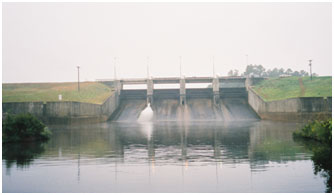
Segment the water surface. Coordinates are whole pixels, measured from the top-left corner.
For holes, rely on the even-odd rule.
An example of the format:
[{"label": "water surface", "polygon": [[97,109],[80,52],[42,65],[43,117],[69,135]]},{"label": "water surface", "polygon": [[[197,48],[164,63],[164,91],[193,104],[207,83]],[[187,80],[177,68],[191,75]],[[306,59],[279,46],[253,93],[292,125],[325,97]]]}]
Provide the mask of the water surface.
[{"label": "water surface", "polygon": [[292,132],[302,124],[263,121],[231,122],[204,121],[200,122],[173,122],[109,122],[97,124],[67,125],[54,125],[49,127],[53,132],[51,140],[44,144],[25,144],[3,147],[3,192],[324,192],[326,188],[323,177],[313,174],[312,153],[301,144],[294,142],[292,138]]}]

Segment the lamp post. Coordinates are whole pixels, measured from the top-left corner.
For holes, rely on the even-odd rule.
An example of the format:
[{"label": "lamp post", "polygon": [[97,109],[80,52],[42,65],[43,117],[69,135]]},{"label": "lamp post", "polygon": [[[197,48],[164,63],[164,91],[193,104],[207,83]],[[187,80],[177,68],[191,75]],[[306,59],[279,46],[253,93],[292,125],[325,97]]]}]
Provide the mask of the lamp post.
[{"label": "lamp post", "polygon": [[80,82],[79,78],[81,78],[79,76],[79,72],[80,66],[77,66],[78,72],[78,92],[80,92]]},{"label": "lamp post", "polygon": [[312,82],[312,60],[309,60],[310,72],[310,76]]}]

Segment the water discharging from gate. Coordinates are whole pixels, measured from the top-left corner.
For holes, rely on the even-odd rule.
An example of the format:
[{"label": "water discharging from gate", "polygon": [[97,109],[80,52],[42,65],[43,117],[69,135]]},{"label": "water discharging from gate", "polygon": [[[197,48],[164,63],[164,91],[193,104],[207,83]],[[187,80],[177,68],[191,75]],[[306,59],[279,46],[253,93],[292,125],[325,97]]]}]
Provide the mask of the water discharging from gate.
[{"label": "water discharging from gate", "polygon": [[214,106],[212,100],[208,98],[197,98],[195,99],[188,99],[186,105],[182,106],[179,104],[179,100],[175,99],[156,99],[152,105],[146,103],[146,100],[126,100],[122,101],[118,110],[113,119],[115,121],[119,121],[130,122],[137,121],[140,123],[159,121],[178,121],[182,120],[193,121],[216,121],[214,120],[223,121],[248,120],[257,120],[258,117],[248,104],[247,99],[243,98],[222,98],[219,102],[219,106]]},{"label": "water discharging from gate", "polygon": [[153,111],[151,107],[150,103],[148,103],[147,107],[141,112],[139,117],[137,121],[142,122],[147,122],[152,121],[153,117]]},{"label": "water discharging from gate", "polygon": [[141,112],[137,120],[141,125],[141,129],[142,131],[146,136],[148,140],[150,140],[152,133],[153,126],[152,122],[153,116],[153,111],[151,107],[150,103],[148,103],[147,107]]}]

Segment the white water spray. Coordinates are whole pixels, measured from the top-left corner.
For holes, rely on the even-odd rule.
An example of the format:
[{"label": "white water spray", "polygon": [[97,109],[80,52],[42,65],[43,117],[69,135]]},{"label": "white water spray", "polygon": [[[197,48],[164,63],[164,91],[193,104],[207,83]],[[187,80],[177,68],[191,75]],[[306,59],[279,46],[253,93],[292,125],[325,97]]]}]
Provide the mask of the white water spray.
[{"label": "white water spray", "polygon": [[138,119],[137,120],[141,125],[141,129],[144,134],[146,135],[148,140],[150,140],[152,135],[153,127],[152,121],[153,117],[153,111],[149,103],[148,103],[147,107],[142,111]]},{"label": "white water spray", "polygon": [[145,122],[152,121],[153,117],[153,111],[150,105],[150,103],[148,103],[147,107],[142,111],[138,119],[136,120],[140,122]]}]

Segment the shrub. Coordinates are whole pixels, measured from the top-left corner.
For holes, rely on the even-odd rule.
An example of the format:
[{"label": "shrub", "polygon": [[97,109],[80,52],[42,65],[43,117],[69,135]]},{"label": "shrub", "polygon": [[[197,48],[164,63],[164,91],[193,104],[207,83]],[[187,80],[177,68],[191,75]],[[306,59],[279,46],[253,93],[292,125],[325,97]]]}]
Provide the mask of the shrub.
[{"label": "shrub", "polygon": [[51,134],[50,130],[45,126],[42,122],[32,115],[28,113],[29,114],[9,115],[7,116],[3,122],[2,127],[3,143],[10,142],[32,141],[37,140],[46,140],[50,138]]},{"label": "shrub", "polygon": [[302,129],[295,132],[293,134],[294,137],[301,137],[315,140],[323,143],[330,144],[332,143],[332,119],[327,119],[329,120],[321,121],[316,121],[318,120],[309,123],[302,128]]}]

